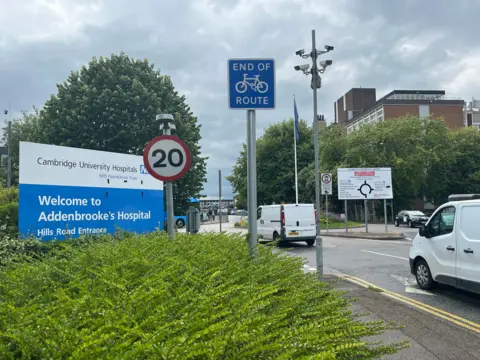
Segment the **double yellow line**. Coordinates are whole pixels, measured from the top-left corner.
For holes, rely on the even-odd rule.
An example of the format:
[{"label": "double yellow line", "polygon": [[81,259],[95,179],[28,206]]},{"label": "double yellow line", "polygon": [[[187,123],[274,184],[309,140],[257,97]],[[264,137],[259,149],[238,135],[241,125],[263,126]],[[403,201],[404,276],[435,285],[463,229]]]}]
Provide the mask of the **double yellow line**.
[{"label": "double yellow line", "polygon": [[409,298],[382,288],[357,277],[342,274],[337,276],[343,279],[363,287],[366,288],[372,288],[378,290],[382,294],[388,297],[409,305],[432,315],[450,322],[462,327],[473,331],[480,334],[480,324],[468,320],[445,311],[415,300]]}]

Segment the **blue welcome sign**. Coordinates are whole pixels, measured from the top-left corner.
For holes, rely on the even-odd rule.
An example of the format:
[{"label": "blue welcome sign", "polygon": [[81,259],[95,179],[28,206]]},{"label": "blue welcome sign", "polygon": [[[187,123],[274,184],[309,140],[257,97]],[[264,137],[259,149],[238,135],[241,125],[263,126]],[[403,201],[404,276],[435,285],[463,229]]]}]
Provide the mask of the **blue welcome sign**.
[{"label": "blue welcome sign", "polygon": [[153,231],[158,228],[163,229],[164,216],[163,197],[163,183],[155,179],[142,169],[144,159],[139,156],[24,142],[20,142],[19,197],[19,232],[22,237],[33,236],[44,241],[56,239],[61,240],[91,234],[103,234],[112,233],[119,229],[141,233]]}]

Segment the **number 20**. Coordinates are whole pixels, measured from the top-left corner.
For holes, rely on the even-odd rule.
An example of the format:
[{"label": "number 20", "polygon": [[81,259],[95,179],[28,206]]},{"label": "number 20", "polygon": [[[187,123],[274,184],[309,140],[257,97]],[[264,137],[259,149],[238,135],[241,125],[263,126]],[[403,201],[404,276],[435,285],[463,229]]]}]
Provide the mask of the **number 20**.
[{"label": "number 20", "polygon": [[[178,149],[173,149],[169,150],[168,155],[166,153],[163,149],[158,149],[154,151],[153,150],[152,156],[155,157],[160,154],[160,159],[157,161],[153,163],[153,168],[163,168],[167,166],[168,165],[164,162],[166,158],[167,158],[169,165],[173,167],[179,167],[183,164],[184,158],[183,153]],[[179,158],[178,162],[174,162],[173,158],[173,154],[177,153]]]}]

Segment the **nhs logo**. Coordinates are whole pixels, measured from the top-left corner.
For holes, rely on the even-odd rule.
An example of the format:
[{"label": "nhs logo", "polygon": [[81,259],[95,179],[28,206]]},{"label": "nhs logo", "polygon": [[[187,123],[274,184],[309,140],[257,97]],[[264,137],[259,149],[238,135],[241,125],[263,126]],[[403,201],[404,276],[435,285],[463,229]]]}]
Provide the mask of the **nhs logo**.
[{"label": "nhs logo", "polygon": [[144,165],[140,165],[140,174],[149,174],[147,170]]}]

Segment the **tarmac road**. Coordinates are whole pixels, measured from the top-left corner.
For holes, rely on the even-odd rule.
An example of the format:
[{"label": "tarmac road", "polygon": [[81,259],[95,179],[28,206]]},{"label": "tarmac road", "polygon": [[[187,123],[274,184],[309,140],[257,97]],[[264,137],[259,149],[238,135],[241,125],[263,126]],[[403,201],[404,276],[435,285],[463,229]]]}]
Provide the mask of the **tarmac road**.
[{"label": "tarmac road", "polygon": [[[396,241],[343,238],[336,238],[323,236],[324,252],[324,274],[343,274],[350,275],[382,288],[435,307],[474,322],[480,324],[480,296],[459,290],[452,287],[439,285],[432,291],[423,291],[418,288],[414,276],[410,274],[409,265],[409,255],[410,241]],[[316,268],[316,247],[309,247],[303,243],[288,245],[292,248],[287,250],[293,255],[304,257],[312,268]]]},{"label": "tarmac road", "polygon": [[[390,241],[386,240],[374,240],[323,236],[324,252],[324,274],[347,274],[368,282],[375,286],[394,292],[406,297],[435,307],[452,314],[480,324],[480,295],[470,293],[447,286],[439,285],[432,291],[423,291],[418,288],[414,276],[410,274],[408,257],[411,242],[407,240]],[[304,243],[291,243],[286,251],[292,255],[306,258],[311,269],[316,269],[316,246],[309,247]],[[240,233],[246,233],[246,230],[233,228],[234,221],[239,221],[239,217],[230,216],[230,222],[222,225],[225,231]],[[403,232],[406,236],[411,233],[413,238],[419,230],[388,225],[388,232]],[[200,231],[218,231],[219,224],[203,225]],[[384,232],[384,225],[372,224],[369,227],[369,232],[379,231]],[[364,229],[356,229],[355,231],[364,231]]]}]

